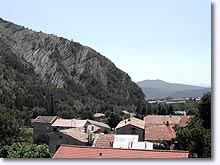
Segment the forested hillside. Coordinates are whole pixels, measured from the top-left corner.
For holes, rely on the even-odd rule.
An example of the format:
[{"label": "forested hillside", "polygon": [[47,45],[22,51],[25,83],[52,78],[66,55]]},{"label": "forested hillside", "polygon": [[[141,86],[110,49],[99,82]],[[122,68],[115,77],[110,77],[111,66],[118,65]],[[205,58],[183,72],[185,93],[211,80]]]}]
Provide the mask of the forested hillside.
[{"label": "forested hillside", "polygon": [[109,60],[91,48],[83,46],[80,44],[54,35],[50,35],[40,32],[36,32],[4,20],[0,19],[0,98],[0,102],[1,106],[13,109],[17,109],[27,114],[29,118],[35,117],[40,114],[49,115],[59,115],[65,118],[92,118],[93,112],[104,112],[108,111],[120,113],[124,109],[135,113],[140,114],[143,109],[144,101],[144,95],[142,91],[131,79],[127,74],[119,69]]}]

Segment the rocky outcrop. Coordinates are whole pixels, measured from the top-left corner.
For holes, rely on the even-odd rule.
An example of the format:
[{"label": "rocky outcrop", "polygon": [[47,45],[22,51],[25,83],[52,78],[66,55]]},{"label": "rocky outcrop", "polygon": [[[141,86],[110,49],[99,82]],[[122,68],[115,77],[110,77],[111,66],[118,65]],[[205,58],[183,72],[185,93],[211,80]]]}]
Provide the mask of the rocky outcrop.
[{"label": "rocky outcrop", "polygon": [[[73,82],[85,88],[90,94],[99,96],[99,90],[104,91],[107,95],[111,94],[114,99],[121,99],[121,102],[137,100],[145,98],[141,89],[136,84],[132,82],[130,77],[124,72],[120,70],[109,60],[94,50],[89,47],[81,45],[80,43],[75,42],[50,34],[46,34],[42,32],[37,32],[4,20],[0,18],[0,37],[4,42],[8,44],[16,55],[23,59],[34,67],[34,71],[45,81],[53,84],[60,88],[64,88],[70,84],[67,82]],[[114,97],[119,96],[121,97]]]}]

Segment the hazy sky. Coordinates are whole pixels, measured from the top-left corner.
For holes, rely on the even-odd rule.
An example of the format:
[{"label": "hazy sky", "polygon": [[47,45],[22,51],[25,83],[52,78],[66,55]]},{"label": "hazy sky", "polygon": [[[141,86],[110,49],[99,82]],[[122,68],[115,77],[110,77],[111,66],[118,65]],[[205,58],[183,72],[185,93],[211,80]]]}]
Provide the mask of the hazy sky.
[{"label": "hazy sky", "polygon": [[170,82],[194,84],[211,84],[211,4],[210,0],[58,0],[0,0],[1,7],[0,14],[2,18],[27,27],[37,31],[42,31],[48,33],[52,33],[67,38],[93,48],[111,60],[118,67],[129,74],[134,82],[146,79],[161,79]]}]

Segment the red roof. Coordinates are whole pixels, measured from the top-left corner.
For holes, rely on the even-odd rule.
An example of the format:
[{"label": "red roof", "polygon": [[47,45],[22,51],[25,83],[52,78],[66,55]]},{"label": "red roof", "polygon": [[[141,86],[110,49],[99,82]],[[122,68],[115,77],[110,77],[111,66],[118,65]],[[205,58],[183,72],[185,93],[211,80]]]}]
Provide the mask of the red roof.
[{"label": "red roof", "polygon": [[127,125],[132,125],[138,127],[142,129],[144,129],[144,125],[145,125],[144,121],[134,117],[128,119],[126,119],[122,121],[120,121],[120,123],[116,126],[115,130],[116,128],[116,130]]},{"label": "red roof", "polygon": [[101,117],[105,117],[105,114],[101,113],[95,113],[93,116],[97,118]]},{"label": "red roof", "polygon": [[104,148],[112,147],[111,143],[114,141],[114,134],[99,134],[99,135],[96,141],[95,142],[95,147],[106,147]]},{"label": "red roof", "polygon": [[[145,140],[166,140],[166,141],[176,137],[175,131],[173,128],[174,125],[178,125],[180,127],[186,127],[191,117],[192,116],[178,115],[148,115],[147,117],[146,115],[144,119],[145,123]],[[168,123],[168,127],[167,125]]]},{"label": "red roof", "polygon": [[131,149],[111,148],[101,148],[85,146],[62,145],[61,145],[54,155],[53,158],[188,158],[188,151],[167,150],[149,150]]},{"label": "red roof", "polygon": [[59,117],[57,116],[39,116],[35,119],[34,119],[33,123],[52,123]]},{"label": "red roof", "polygon": [[171,139],[176,137],[175,130],[173,129],[173,125],[168,125],[170,126],[164,125],[160,124],[162,125],[146,125],[145,128],[145,140],[151,140],[149,141],[160,140],[167,140],[165,141],[171,140]]},{"label": "red roof", "polygon": [[191,116],[177,115],[147,115],[146,117],[145,115],[144,122],[145,120],[145,125],[149,125],[162,124],[166,124],[167,120],[169,123],[169,124],[178,125],[181,127],[185,127],[188,123],[189,119],[190,121]]},{"label": "red roof", "polygon": [[84,127],[85,123],[86,125],[87,120],[70,119],[60,119],[62,118],[58,119],[52,124],[52,126],[57,127],[67,127],[71,128],[80,127]]}]

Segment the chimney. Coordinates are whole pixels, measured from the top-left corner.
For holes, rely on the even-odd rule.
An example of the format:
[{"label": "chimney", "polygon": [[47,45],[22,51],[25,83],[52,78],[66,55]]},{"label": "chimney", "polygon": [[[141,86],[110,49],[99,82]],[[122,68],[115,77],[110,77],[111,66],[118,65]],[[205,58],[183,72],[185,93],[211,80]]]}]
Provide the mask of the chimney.
[{"label": "chimney", "polygon": [[171,144],[170,146],[170,150],[174,150],[175,148],[175,144]]},{"label": "chimney", "polygon": [[113,143],[114,142],[110,141],[110,147],[113,147]]},{"label": "chimney", "polygon": [[169,121],[166,121],[166,125],[169,126]]},{"label": "chimney", "polygon": [[132,150],[133,142],[133,141],[131,141],[131,148]]}]

